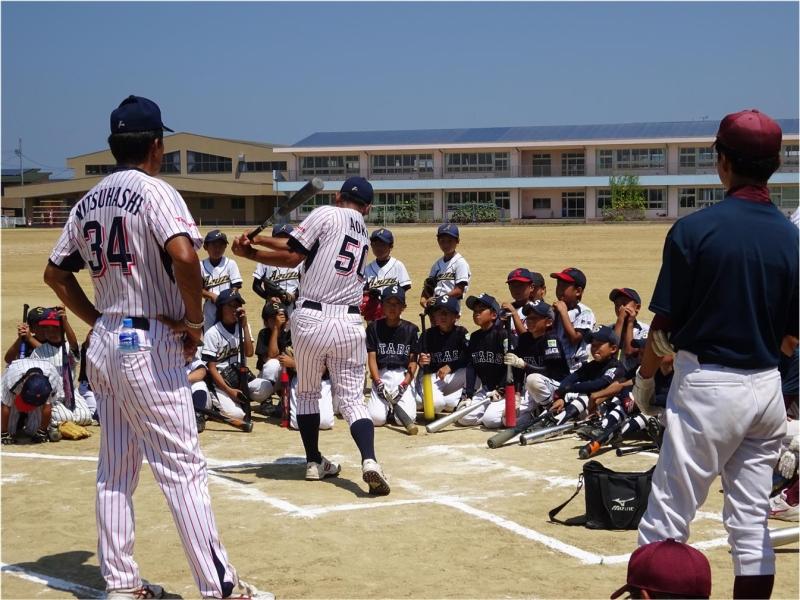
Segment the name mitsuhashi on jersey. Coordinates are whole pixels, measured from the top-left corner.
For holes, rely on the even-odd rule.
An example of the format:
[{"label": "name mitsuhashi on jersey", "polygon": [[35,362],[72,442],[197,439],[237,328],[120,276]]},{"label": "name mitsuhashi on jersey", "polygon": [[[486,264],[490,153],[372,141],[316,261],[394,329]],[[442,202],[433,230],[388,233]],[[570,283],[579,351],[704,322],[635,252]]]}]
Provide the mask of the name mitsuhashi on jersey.
[{"label": "name mitsuhashi on jersey", "polygon": [[97,208],[107,208],[116,207],[120,208],[137,217],[141,207],[145,199],[138,193],[127,188],[117,187],[110,187],[97,190],[92,194],[86,196],[79,201],[75,209],[75,214],[78,219],[82,221],[88,212]]}]

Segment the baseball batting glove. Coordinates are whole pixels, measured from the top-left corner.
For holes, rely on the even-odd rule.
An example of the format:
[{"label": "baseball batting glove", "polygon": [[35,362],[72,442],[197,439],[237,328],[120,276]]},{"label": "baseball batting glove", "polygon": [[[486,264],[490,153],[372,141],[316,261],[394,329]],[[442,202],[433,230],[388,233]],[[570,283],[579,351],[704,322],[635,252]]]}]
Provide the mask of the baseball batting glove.
[{"label": "baseball batting glove", "polygon": [[523,359],[513,353],[509,352],[504,355],[504,364],[511,366],[514,368],[521,369],[525,368],[526,364]]},{"label": "baseball batting glove", "polygon": [[652,405],[655,388],[655,383],[653,377],[645,379],[640,374],[640,368],[637,368],[633,388],[631,392],[635,402],[642,414],[649,416],[656,416],[659,412],[658,408]]},{"label": "baseball batting glove", "polygon": [[398,402],[403,397],[405,393],[408,388],[408,383],[402,382],[398,387],[395,393],[393,403]]},{"label": "baseball batting glove", "polygon": [[490,392],[489,392],[486,397],[490,398],[492,403],[493,402],[497,402],[505,399],[504,397],[504,393],[498,390],[494,390]]},{"label": "baseball batting glove", "polygon": [[380,380],[376,380],[372,382],[375,389],[380,397],[386,397],[386,392],[384,383]]},{"label": "baseball batting glove", "polygon": [[467,407],[471,405],[472,399],[470,395],[466,393],[463,393],[455,409],[453,410],[459,410]]},{"label": "baseball batting glove", "polygon": [[7,432],[3,432],[0,437],[0,442],[1,440],[2,445],[11,445],[16,444],[16,440],[15,439],[11,434]]},{"label": "baseball batting glove", "polygon": [[670,342],[668,333],[662,330],[657,330],[650,333],[649,337],[652,339],[652,347],[656,355],[660,357],[675,355],[675,349]]},{"label": "baseball batting glove", "polygon": [[382,384],[382,392],[381,392],[384,399],[391,405],[394,403],[394,394],[387,388]]},{"label": "baseball batting glove", "polygon": [[798,449],[800,446],[800,435],[795,435],[788,447],[782,453],[779,460],[777,469],[781,476],[787,479],[791,479],[795,474],[798,464]]}]

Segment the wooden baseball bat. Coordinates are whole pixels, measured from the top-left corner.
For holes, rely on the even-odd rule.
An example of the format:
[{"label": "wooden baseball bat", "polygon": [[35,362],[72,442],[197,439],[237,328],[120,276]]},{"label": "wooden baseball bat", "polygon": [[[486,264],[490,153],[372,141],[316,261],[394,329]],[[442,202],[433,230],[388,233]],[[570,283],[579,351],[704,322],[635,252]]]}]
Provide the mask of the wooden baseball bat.
[{"label": "wooden baseball bat", "polygon": [[487,405],[492,401],[490,397],[487,397],[480,401],[453,412],[432,422],[426,426],[426,431],[429,433],[435,433],[452,423],[455,422],[467,414]]},{"label": "wooden baseball bat", "polygon": [[253,428],[253,422],[245,420],[226,417],[219,412],[214,410],[210,410],[203,408],[195,408],[195,412],[202,414],[211,420],[228,425],[247,433],[251,432]]},{"label": "wooden baseball bat", "polygon": [[238,380],[239,386],[239,395],[243,398],[242,407],[245,413],[244,421],[252,422],[251,402],[249,388],[248,384],[249,372],[247,368],[245,347],[244,346],[244,333],[243,320],[241,316],[237,316],[239,331],[239,376]]},{"label": "wooden baseball bat", "polygon": [[[504,390],[505,402],[505,426],[511,428],[515,427],[517,422],[516,413],[516,393],[513,373],[513,369],[511,365],[507,365],[506,374],[506,378]],[[506,324],[507,330],[507,335],[503,342],[504,350],[504,354],[508,354],[510,345],[511,329],[512,318],[509,314]]]},{"label": "wooden baseball bat", "polygon": [[[20,343],[18,358],[20,359],[25,358],[27,350],[27,345],[24,337]],[[27,324],[27,318],[29,310],[29,305],[24,303],[23,308],[23,315],[22,322]]]},{"label": "wooden baseball bat", "polygon": [[[435,420],[435,413],[433,395],[433,384],[432,380],[433,374],[429,372],[427,367],[423,367],[422,381],[423,403],[423,410],[424,418],[429,422]],[[421,323],[421,342],[424,343],[426,332],[426,320],[425,313],[420,313]],[[421,353],[427,353],[427,347],[421,349]]]},{"label": "wooden baseball bat", "polygon": [[271,216],[267,219],[258,227],[247,235],[248,239],[251,241],[266,228],[269,227],[276,218],[286,217],[294,210],[324,189],[324,183],[319,177],[314,177],[304,185],[301,189],[296,192],[283,204],[277,207]]}]

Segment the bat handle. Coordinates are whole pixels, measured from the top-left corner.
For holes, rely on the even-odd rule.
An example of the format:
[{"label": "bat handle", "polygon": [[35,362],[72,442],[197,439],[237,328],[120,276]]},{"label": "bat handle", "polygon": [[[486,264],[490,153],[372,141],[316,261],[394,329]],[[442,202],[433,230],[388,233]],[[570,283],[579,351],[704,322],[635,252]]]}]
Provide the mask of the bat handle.
[{"label": "bat handle", "polygon": [[249,233],[248,233],[246,237],[251,241],[249,242],[253,242],[256,236],[260,234],[264,229],[264,225],[259,225],[259,226]]},{"label": "bat handle", "polygon": [[23,340],[20,344],[19,349],[19,353],[18,358],[21,359],[25,358],[27,350],[27,346],[25,341]]}]

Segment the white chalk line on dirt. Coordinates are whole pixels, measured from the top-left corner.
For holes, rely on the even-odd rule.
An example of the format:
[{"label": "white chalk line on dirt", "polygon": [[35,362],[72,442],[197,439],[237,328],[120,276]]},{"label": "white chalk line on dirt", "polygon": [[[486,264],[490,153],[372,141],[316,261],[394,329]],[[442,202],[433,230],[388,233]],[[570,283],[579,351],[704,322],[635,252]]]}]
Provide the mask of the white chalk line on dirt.
[{"label": "white chalk line on dirt", "polygon": [[[465,503],[466,498],[449,495],[428,495],[420,485],[398,479],[397,483],[410,492],[423,495],[423,498],[369,503],[352,503],[319,507],[301,507],[282,499],[273,497],[256,488],[252,488],[213,472],[213,469],[261,466],[266,464],[287,464],[286,459],[278,459],[273,463],[267,463],[254,461],[229,463],[216,460],[209,460],[209,464],[214,465],[209,472],[214,481],[231,489],[241,499],[265,503],[291,515],[306,518],[314,518],[333,512],[390,507],[411,504],[435,504],[455,509],[479,519],[484,520],[527,539],[537,542],[549,548],[577,559],[586,564],[615,564],[628,561],[630,554],[606,556],[586,551],[555,538],[544,534],[493,513],[473,507]],[[3,452],[2,456],[9,456],[34,459],[78,461],[97,461],[97,457],[91,457],[68,455],[55,455],[19,452]],[[711,548],[727,544],[726,538],[718,538],[699,543],[696,547]],[[532,471],[517,468],[527,477],[539,475]],[[481,463],[495,463],[494,467],[503,464],[487,459],[475,459]],[[715,513],[701,513],[697,517],[707,518]]]},{"label": "white chalk line on dirt", "polygon": [[81,598],[102,598],[106,596],[105,592],[100,590],[55,577],[39,573],[25,569],[16,565],[9,565],[5,563],[0,563],[0,571],[5,574],[55,589],[74,593]]}]

